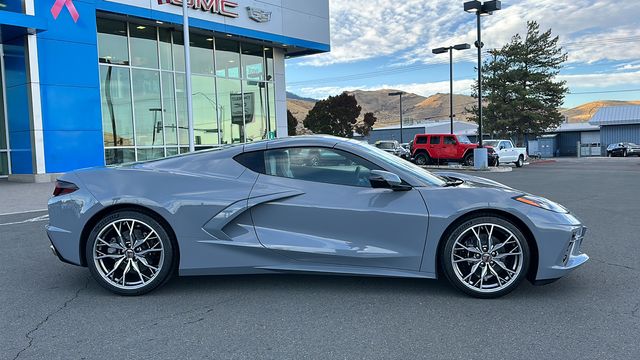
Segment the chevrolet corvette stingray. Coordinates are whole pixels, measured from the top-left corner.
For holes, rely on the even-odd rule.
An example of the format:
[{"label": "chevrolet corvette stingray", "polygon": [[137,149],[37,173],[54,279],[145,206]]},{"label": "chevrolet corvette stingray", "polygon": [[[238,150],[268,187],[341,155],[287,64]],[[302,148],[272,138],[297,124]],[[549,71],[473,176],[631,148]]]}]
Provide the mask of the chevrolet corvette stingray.
[{"label": "chevrolet corvette stingray", "polygon": [[536,284],[544,284],[557,280],[588,260],[588,256],[579,250],[586,230],[579,220],[561,205],[481,177],[449,172],[433,173],[367,144],[329,136],[303,136],[235,145],[152,161],[74,171],[60,176],[48,205],[50,218],[46,228],[53,252],[64,262],[87,267],[97,283],[119,295],[141,295],[161,286],[174,276],[289,273],[309,273],[422,278],[446,277],[455,287],[472,296],[483,298],[499,297],[510,292],[526,279]]}]

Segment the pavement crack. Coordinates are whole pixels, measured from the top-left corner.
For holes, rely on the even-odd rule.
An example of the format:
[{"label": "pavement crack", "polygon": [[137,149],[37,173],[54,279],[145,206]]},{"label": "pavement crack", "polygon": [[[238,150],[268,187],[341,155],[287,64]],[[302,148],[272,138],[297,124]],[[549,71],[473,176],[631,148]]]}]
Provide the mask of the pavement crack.
[{"label": "pavement crack", "polygon": [[598,262],[611,266],[624,268],[629,270],[638,271],[639,269],[630,266],[614,263],[608,262],[600,259],[594,258],[592,257],[591,259],[597,262]]},{"label": "pavement crack", "polygon": [[37,323],[35,327],[28,331],[25,335],[25,337],[28,341],[27,345],[18,352],[13,359],[14,360],[18,359],[22,353],[29,349],[33,344],[35,337],[33,334],[49,321],[50,318],[64,309],[67,308],[70,303],[77,299],[82,291],[88,288],[90,279],[88,276],[84,286],[76,290],[73,296],[65,301],[63,304],[53,311],[46,315],[44,319]]}]

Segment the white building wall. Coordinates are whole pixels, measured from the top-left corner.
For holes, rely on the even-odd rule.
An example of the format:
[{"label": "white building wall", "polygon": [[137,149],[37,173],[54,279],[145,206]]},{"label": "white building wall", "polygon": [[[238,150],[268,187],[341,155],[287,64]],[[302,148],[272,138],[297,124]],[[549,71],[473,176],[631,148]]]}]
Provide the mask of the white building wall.
[{"label": "white building wall", "polygon": [[286,88],[285,61],[285,53],[283,49],[276,48],[274,51],[274,70],[275,76],[274,80],[275,94],[275,105],[276,125],[277,137],[284,137],[288,136],[287,113]]}]

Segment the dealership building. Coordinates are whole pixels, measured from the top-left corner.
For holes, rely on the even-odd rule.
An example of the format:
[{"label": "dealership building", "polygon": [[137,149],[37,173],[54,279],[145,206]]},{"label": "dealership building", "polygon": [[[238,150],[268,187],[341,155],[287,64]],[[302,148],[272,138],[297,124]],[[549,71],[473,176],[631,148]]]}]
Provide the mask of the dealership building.
[{"label": "dealership building", "polygon": [[161,158],[189,151],[189,130],[193,130],[195,150],[246,142],[287,135],[285,59],[329,51],[329,0],[189,0],[190,43],[193,129],[188,126],[187,103],[181,0],[0,0],[1,78],[0,97],[0,175],[23,181],[49,181],[53,175],[81,168]]}]

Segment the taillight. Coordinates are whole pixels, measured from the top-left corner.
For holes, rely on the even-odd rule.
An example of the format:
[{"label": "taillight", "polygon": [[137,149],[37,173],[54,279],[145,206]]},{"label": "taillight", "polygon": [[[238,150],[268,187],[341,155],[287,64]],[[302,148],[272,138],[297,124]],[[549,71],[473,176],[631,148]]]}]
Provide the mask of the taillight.
[{"label": "taillight", "polygon": [[55,184],[55,188],[53,192],[53,197],[72,193],[79,189],[76,185],[70,182],[63,181],[61,180],[57,180]]}]

